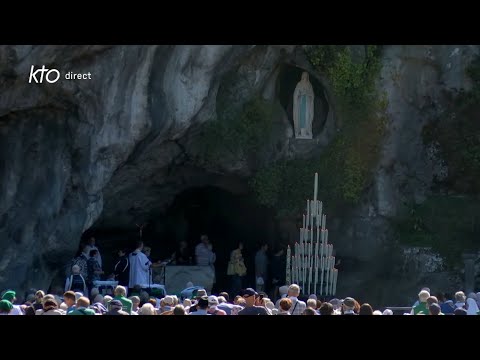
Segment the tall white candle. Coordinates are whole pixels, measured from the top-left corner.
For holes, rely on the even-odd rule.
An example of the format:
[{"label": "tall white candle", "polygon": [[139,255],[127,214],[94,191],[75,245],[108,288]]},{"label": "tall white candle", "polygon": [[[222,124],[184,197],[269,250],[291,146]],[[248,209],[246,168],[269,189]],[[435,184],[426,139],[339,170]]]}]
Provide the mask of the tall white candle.
[{"label": "tall white candle", "polygon": [[303,214],[303,226],[301,227],[305,228],[306,226],[305,214]]},{"label": "tall white candle", "polygon": [[306,223],[306,227],[308,228],[310,221],[310,203],[308,199],[307,201],[307,210]]},{"label": "tall white candle", "polygon": [[291,258],[291,250],[289,244],[287,247],[286,267],[286,280],[287,284],[290,284],[291,282],[291,262],[290,264]]},{"label": "tall white candle", "polygon": [[317,195],[318,183],[318,173],[315,173],[314,186],[314,201],[318,200],[317,199]]},{"label": "tall white candle", "polygon": [[333,291],[333,295],[336,295],[337,283],[338,274],[338,270],[336,269],[335,268],[334,275],[334,282]]}]

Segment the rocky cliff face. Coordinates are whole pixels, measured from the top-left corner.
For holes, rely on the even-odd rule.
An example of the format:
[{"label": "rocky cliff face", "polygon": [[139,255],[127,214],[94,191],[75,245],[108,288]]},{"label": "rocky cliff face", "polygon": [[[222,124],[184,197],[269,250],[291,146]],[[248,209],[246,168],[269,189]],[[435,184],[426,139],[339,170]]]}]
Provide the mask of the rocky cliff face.
[{"label": "rocky cliff face", "polygon": [[[305,156],[325,148],[336,132],[335,103],[328,81],[310,65],[300,46],[4,46],[0,49],[0,243],[3,250],[0,259],[0,288],[47,287],[56,271],[75,253],[82,233],[95,223],[105,226],[127,227],[147,217],[149,212],[165,209],[181,191],[192,187],[211,184],[239,194],[248,193],[247,180],[256,169],[252,162],[241,160],[220,162],[209,168],[197,156],[196,140],[200,126],[216,117],[220,98],[234,109],[256,94],[279,104],[277,89],[282,67],[288,66],[301,68],[310,72],[324,91],[326,110],[323,128],[318,131],[315,140],[306,145],[292,140],[292,125],[285,110],[275,114],[275,132],[269,153],[262,158],[263,163],[295,156]],[[365,265],[355,276],[345,278],[344,286],[363,286],[358,277],[368,282],[375,273],[372,264],[383,270],[385,263],[375,260],[380,253],[383,258],[391,241],[388,219],[395,216],[404,201],[421,202],[429,193],[433,177],[446,170],[423,143],[421,133],[425,123],[443,111],[443,93],[470,89],[469,79],[464,75],[465,68],[479,51],[476,46],[386,46],[382,56],[382,73],[377,85],[387,94],[389,121],[380,163],[376,169],[373,185],[367,192],[361,204],[346,216],[331,223],[332,240],[340,254],[363,261]],[[28,84],[31,65],[57,69],[61,72],[91,73],[91,80],[60,80],[56,83]]]}]

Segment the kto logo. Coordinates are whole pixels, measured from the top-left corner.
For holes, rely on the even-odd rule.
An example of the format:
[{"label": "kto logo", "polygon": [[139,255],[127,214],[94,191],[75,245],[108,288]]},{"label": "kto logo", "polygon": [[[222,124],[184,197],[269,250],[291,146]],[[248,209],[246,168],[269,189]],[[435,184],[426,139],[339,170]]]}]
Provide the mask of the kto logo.
[{"label": "kto logo", "polygon": [[[35,83],[42,83],[45,75],[45,80],[49,83],[53,83],[57,82],[60,77],[60,72],[56,69],[49,69],[45,68],[45,65],[35,71],[34,66],[32,64],[29,79],[29,83],[32,83],[32,79],[33,79]],[[36,77],[39,76],[39,78]]]}]

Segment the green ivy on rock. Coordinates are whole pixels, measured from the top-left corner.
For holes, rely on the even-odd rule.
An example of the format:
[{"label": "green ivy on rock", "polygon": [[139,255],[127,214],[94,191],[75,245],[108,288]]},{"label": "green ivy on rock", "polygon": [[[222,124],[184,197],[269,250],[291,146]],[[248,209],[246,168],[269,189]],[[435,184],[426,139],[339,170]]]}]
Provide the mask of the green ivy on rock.
[{"label": "green ivy on rock", "polygon": [[260,203],[275,208],[279,215],[298,215],[305,206],[304,200],[312,196],[313,190],[312,180],[315,172],[319,172],[319,199],[327,202],[331,213],[358,202],[364,189],[368,186],[373,168],[377,162],[381,141],[385,132],[387,100],[376,91],[375,82],[381,68],[379,48],[375,46],[366,46],[364,59],[355,60],[349,48],[344,46],[324,45],[307,48],[307,55],[319,72],[327,76],[332,85],[337,106],[336,112],[342,126],[332,142],[324,152],[310,159],[295,159],[272,164],[258,171],[250,183]]}]

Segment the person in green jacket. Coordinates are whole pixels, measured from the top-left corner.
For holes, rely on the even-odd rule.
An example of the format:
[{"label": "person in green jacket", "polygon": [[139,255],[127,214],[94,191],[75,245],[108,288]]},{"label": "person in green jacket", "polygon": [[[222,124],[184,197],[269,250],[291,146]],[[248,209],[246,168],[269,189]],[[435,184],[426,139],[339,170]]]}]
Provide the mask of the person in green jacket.
[{"label": "person in green jacket", "polygon": [[[122,310],[126,312],[130,315],[131,315],[133,305],[132,301],[127,298],[126,297],[126,288],[123,286],[119,285],[115,288],[114,293],[115,297],[111,300],[118,300],[122,302],[123,306]],[[109,303],[108,309],[110,312],[110,301]]]},{"label": "person in green jacket", "polygon": [[425,315],[429,315],[429,310],[427,302],[427,300],[430,296],[429,292],[425,290],[423,290],[418,294],[419,300],[419,304],[413,307],[412,310],[412,314],[417,316],[420,312],[421,313]]},{"label": "person in green jacket", "polygon": [[75,309],[67,314],[68,315],[95,315],[95,311],[94,310],[89,308],[90,304],[89,298],[85,297],[81,297],[77,300]]}]

